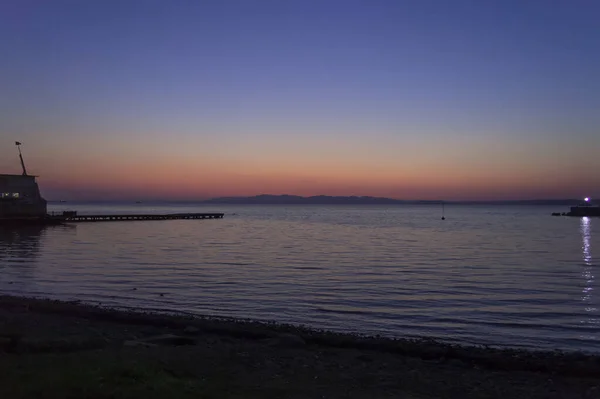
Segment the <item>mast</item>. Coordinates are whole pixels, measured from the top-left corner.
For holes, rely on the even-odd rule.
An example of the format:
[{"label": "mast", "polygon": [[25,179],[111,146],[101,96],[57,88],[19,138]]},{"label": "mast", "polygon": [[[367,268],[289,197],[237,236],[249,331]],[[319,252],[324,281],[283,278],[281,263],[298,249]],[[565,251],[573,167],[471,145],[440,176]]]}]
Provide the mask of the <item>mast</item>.
[{"label": "mast", "polygon": [[22,174],[23,176],[27,176],[28,175],[26,169],[21,151],[20,147],[21,145],[21,143],[17,141],[15,144],[17,146],[19,153],[20,160],[23,172]]}]

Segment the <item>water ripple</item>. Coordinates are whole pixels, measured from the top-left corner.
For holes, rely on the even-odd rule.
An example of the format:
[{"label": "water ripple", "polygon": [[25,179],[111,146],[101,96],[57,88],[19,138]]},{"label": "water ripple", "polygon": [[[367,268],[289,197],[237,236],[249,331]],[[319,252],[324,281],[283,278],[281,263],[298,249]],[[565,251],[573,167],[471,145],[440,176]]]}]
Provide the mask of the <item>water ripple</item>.
[{"label": "water ripple", "polygon": [[[447,220],[440,223],[436,207],[226,207],[227,218],[217,221],[120,222],[61,227],[0,230],[0,290],[5,293],[75,299],[107,305],[269,320],[312,325],[319,328],[394,336],[431,336],[455,342],[540,348],[600,350],[600,322],[595,252],[600,246],[600,238],[595,229],[600,220],[548,217],[554,209],[539,207],[446,207]],[[103,213],[216,211],[208,208],[107,206],[91,205],[78,208],[83,213]]]}]

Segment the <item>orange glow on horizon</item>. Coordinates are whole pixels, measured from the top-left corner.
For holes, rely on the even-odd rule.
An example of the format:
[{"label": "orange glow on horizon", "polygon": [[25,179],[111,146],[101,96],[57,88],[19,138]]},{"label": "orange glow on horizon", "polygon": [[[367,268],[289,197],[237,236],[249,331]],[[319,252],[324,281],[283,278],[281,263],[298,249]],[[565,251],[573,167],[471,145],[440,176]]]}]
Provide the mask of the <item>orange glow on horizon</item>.
[{"label": "orange glow on horizon", "polygon": [[[393,138],[375,143],[367,138],[354,136],[345,140],[309,135],[290,140],[269,136],[260,136],[238,140],[189,138],[175,142],[152,136],[142,142],[127,142],[117,145],[115,140],[96,135],[90,138],[73,138],[73,147],[85,150],[70,152],[49,138],[35,147],[25,147],[25,158],[30,173],[40,175],[39,183],[43,194],[49,199],[200,199],[223,196],[249,196],[261,194],[376,196],[413,200],[420,199],[474,200],[483,199],[576,198],[589,193],[590,187],[600,186],[592,145],[587,149],[570,149],[559,142],[548,145],[543,152],[535,142],[525,142],[517,147],[497,139],[492,143],[477,138],[449,143],[432,143],[415,139],[403,141]],[[2,172],[20,173],[17,152],[2,149]]]},{"label": "orange glow on horizon", "polygon": [[576,192],[577,188],[586,185],[586,179],[591,177],[583,174],[574,178],[569,174],[545,176],[534,171],[517,173],[509,169],[503,174],[496,173],[490,178],[490,171],[474,169],[469,170],[446,168],[439,171],[434,168],[425,168],[421,170],[382,170],[378,168],[349,169],[338,168],[323,168],[315,165],[302,171],[285,165],[271,170],[265,167],[243,171],[231,165],[218,165],[200,162],[200,167],[196,164],[176,163],[157,165],[125,165],[114,163],[103,168],[82,168],[70,171],[57,170],[40,178],[40,185],[43,191],[54,193],[67,192],[76,198],[91,199],[99,197],[123,198],[184,199],[198,199],[223,196],[249,196],[261,194],[322,195],[361,195],[378,196],[402,199],[505,199],[566,197],[560,193]]}]

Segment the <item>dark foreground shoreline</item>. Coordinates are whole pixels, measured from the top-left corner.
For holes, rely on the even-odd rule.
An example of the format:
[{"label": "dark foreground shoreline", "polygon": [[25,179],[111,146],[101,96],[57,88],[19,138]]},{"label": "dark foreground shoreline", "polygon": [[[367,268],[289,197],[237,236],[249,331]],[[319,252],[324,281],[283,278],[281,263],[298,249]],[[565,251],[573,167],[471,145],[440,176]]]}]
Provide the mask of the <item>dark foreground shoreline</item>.
[{"label": "dark foreground shoreline", "polygon": [[600,398],[600,355],[571,352],[552,352],[460,346],[423,339],[393,339],[336,333],[295,326],[228,319],[169,315],[109,309],[79,303],[6,296],[0,296],[0,398],[87,397],[92,398],[185,398],[189,397],[218,398],[501,398],[511,397],[544,398]]}]

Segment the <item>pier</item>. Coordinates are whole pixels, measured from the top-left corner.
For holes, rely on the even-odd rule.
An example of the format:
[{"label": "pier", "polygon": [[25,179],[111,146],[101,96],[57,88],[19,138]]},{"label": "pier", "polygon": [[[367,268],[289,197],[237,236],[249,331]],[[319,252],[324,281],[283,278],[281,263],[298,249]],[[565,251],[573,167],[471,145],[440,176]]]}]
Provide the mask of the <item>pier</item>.
[{"label": "pier", "polygon": [[166,214],[124,214],[102,215],[79,215],[74,212],[66,212],[56,215],[50,215],[50,218],[58,221],[71,223],[88,222],[130,221],[171,220],[205,219],[221,219],[224,217],[224,213],[188,213]]}]

